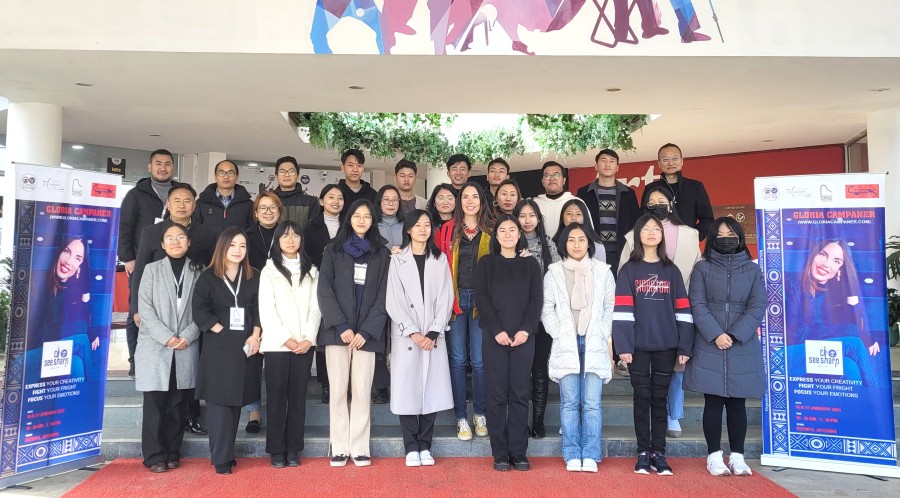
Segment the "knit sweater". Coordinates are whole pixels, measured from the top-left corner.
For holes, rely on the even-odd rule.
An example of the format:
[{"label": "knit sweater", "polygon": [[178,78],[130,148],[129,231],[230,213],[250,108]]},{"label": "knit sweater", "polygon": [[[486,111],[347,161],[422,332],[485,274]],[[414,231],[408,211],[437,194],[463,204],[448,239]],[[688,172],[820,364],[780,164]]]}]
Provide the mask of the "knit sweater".
[{"label": "knit sweater", "polygon": [[500,255],[488,255],[481,259],[475,269],[475,302],[479,312],[479,323],[484,333],[485,340],[492,338],[504,330],[512,340],[518,331],[524,331],[531,335],[537,333],[543,305],[543,281],[541,271],[534,258],[528,257],[507,258]]},{"label": "knit sweater", "polygon": [[662,351],[677,348],[679,355],[691,356],[694,329],[689,300],[678,268],[673,265],[665,265],[661,262],[629,261],[620,270],[617,279],[615,305],[613,319],[613,338],[618,354],[631,354],[635,351]]}]

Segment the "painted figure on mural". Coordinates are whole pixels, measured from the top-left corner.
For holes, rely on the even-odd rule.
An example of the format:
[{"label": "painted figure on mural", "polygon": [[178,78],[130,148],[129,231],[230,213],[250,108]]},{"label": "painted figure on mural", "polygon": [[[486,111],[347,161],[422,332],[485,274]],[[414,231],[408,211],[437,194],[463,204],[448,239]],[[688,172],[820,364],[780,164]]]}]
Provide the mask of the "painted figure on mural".
[{"label": "painted figure on mural", "polygon": [[351,17],[359,20],[369,27],[375,33],[375,40],[380,54],[384,54],[381,23],[381,13],[375,4],[373,0],[317,0],[310,35],[315,54],[332,54],[328,41],[327,36],[331,29],[344,17]]},{"label": "painted figure on mural", "polygon": [[699,32],[700,26],[692,1],[693,0],[670,0],[673,9],[677,17],[680,36],[683,43],[690,43],[696,41],[710,41],[710,37]]}]

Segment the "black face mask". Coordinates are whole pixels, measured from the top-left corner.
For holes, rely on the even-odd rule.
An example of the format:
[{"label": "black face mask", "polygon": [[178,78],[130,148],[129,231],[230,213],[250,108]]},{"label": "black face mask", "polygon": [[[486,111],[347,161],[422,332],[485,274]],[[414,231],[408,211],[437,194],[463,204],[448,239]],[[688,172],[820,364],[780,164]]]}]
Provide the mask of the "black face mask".
[{"label": "black face mask", "polygon": [[661,220],[665,220],[670,215],[669,205],[665,204],[658,204],[648,207],[648,212]]},{"label": "black face mask", "polygon": [[739,246],[739,237],[730,236],[722,237],[721,236],[714,239],[714,249],[720,253],[725,254],[732,254],[736,253]]}]

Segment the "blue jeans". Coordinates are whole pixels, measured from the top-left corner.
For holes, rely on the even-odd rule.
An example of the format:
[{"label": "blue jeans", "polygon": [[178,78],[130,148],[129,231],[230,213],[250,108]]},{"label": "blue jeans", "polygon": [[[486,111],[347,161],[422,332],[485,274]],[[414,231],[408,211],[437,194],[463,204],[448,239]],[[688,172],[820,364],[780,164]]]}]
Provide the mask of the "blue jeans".
[{"label": "blue jeans", "polygon": [[584,372],[585,337],[577,336],[580,365],[580,374],[569,374],[559,380],[561,401],[560,412],[562,431],[562,453],[565,461],[573,460],[592,459],[598,462],[602,459],[601,438],[602,434],[601,399],[603,382],[597,374]]},{"label": "blue jeans", "polygon": [[674,420],[679,420],[684,418],[684,404],[685,394],[682,386],[684,374],[684,372],[675,371],[673,374],[668,393],[668,418]]},{"label": "blue jeans", "polygon": [[450,329],[447,335],[447,345],[450,365],[451,385],[454,403],[454,411],[456,419],[467,419],[466,391],[467,387],[466,374],[466,360],[468,356],[472,368],[473,402],[474,413],[480,415],[486,413],[486,402],[484,370],[482,356],[482,331],[477,321],[473,316],[474,304],[474,289],[459,289],[459,307],[463,312],[450,322]]}]

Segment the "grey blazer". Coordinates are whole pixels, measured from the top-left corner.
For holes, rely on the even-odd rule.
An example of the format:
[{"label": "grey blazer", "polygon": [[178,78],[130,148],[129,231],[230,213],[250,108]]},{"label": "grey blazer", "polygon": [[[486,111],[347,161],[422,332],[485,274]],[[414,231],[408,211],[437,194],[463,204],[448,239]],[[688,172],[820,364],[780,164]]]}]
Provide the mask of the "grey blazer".
[{"label": "grey blazer", "polygon": [[[136,391],[168,391],[174,352],[177,389],[195,388],[199,358],[198,340],[201,333],[193,321],[191,301],[195,284],[202,271],[190,269],[191,262],[186,259],[185,264],[181,306],[177,306],[174,274],[169,259],[164,259],[146,265],[139,287],[138,308],[142,323],[139,330],[137,347],[135,353],[135,369]],[[174,336],[183,337],[190,343],[185,350],[172,350],[165,345]]]}]

